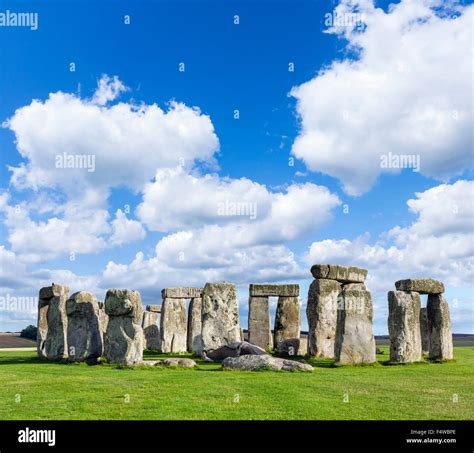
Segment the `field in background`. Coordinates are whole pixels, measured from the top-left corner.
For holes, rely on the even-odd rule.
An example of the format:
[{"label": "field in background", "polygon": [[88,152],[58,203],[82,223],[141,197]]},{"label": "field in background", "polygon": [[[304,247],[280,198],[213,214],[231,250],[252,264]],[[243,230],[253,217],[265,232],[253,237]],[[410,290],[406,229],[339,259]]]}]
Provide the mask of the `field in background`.
[{"label": "field in background", "polygon": [[36,348],[36,342],[25,338],[20,337],[19,333],[0,333],[0,349],[5,348],[22,348],[31,347]]},{"label": "field in background", "polygon": [[[146,367],[123,369],[110,365],[65,364],[39,361],[34,352],[0,352],[0,419],[158,419],[258,420],[329,419],[474,419],[474,347],[455,347],[456,361],[442,364],[431,363],[391,366],[382,365],[388,360],[387,347],[382,347],[384,353],[377,356],[380,363],[373,366],[331,368],[332,360],[308,360],[316,369],[310,373],[220,371],[220,365],[198,361],[198,369],[166,369]],[[164,356],[146,351],[145,358],[154,359]]]}]

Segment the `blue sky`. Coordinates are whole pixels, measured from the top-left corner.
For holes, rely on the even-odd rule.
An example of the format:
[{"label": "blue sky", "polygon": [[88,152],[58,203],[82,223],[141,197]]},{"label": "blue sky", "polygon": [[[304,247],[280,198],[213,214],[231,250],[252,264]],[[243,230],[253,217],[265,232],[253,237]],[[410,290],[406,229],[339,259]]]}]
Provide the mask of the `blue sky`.
[{"label": "blue sky", "polygon": [[[52,282],[69,284],[72,290],[91,289],[102,299],[108,287],[128,286],[140,290],[145,303],[158,303],[161,287],[201,285],[210,280],[230,280],[239,285],[242,325],[246,327],[248,282],[300,282],[304,312],[311,263],[330,262],[367,267],[375,306],[375,332],[386,334],[386,294],[395,280],[415,276],[437,277],[445,282],[455,331],[473,333],[472,232],[472,69],[464,55],[472,48],[472,7],[469,2],[420,2],[388,2],[233,1],[78,2],[4,2],[1,11],[38,12],[38,31],[23,27],[1,27],[0,117],[5,126],[0,131],[1,162],[0,169],[2,271],[0,291],[5,297],[36,297],[38,288]],[[95,155],[96,170],[53,168],[54,157],[61,153]],[[215,205],[225,201],[257,205],[257,219],[215,215]],[[389,153],[415,156],[421,163],[418,173],[411,168],[381,169],[380,157]],[[34,313],[6,310],[0,316],[0,330],[17,330],[35,319]],[[361,13],[362,28],[327,23],[328,15],[348,18]],[[115,109],[122,102],[127,113]],[[153,113],[155,103],[163,115]],[[140,105],[148,114],[136,113]]]}]

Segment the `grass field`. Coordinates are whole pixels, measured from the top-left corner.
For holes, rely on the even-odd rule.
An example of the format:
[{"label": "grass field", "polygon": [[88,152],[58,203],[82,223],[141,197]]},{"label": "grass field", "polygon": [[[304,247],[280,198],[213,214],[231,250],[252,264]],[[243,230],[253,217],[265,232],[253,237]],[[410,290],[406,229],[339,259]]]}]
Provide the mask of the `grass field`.
[{"label": "grass field", "polygon": [[[316,370],[307,373],[220,371],[220,365],[198,362],[198,369],[170,369],[154,367],[123,369],[110,365],[65,364],[39,361],[33,352],[0,352],[0,420],[15,419],[232,419],[248,420],[255,419],[468,419],[474,419],[474,347],[455,347],[456,361],[442,364],[433,363],[390,366],[382,365],[388,359],[386,346],[381,348],[386,352],[377,357],[380,363],[372,366],[332,368],[329,360],[309,360]],[[163,357],[146,351],[145,358],[152,359]]]}]

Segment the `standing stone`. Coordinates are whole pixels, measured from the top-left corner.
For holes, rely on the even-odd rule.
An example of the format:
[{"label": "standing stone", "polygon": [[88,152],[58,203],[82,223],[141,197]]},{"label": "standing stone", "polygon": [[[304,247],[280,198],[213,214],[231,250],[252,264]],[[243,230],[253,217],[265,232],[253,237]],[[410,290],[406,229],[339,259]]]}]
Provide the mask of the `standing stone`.
[{"label": "standing stone", "polygon": [[109,289],[106,294],[105,303],[105,310],[109,318],[107,328],[104,339],[104,355],[110,363],[125,365],[137,365],[141,363],[143,358],[144,340],[143,331],[141,326],[142,316],[142,305],[140,293],[137,291],[114,289]]},{"label": "standing stone", "polygon": [[336,363],[341,364],[352,364],[371,363],[375,362],[375,341],[373,333],[373,309],[370,291],[365,290],[347,289],[343,289],[339,295],[338,306],[338,312],[335,345],[335,355]]},{"label": "standing stone", "polygon": [[202,353],[205,354],[222,346],[237,342],[241,340],[237,295],[235,284],[227,283],[208,283],[204,286],[202,305]]},{"label": "standing stone", "polygon": [[201,319],[202,301],[201,297],[195,297],[197,298],[192,298],[189,304],[188,313],[187,341],[187,348],[188,352],[193,352],[199,355],[201,354],[202,347],[201,346],[201,337],[202,323]]},{"label": "standing stone", "polygon": [[269,305],[269,298],[267,297],[250,296],[249,301],[248,332],[248,342],[264,349],[270,349],[273,347],[273,343],[270,320]]},{"label": "standing stone", "polygon": [[341,289],[339,284],[336,280],[322,279],[315,279],[309,287],[307,306],[306,310],[308,321],[308,355],[313,356],[327,358],[334,358],[334,346],[336,333],[337,319],[337,308],[338,296]]},{"label": "standing stone", "polygon": [[420,328],[421,332],[422,350],[424,352],[428,352],[430,347],[430,341],[429,326],[428,321],[427,308],[425,307],[420,309]]},{"label": "standing stone", "polygon": [[161,315],[160,327],[161,343],[161,352],[166,353],[182,353],[187,351],[187,328],[186,305],[186,300],[183,298],[165,298],[163,301]]},{"label": "standing stone", "polygon": [[428,296],[427,307],[427,313],[430,336],[430,341],[429,358],[433,360],[449,360],[453,359],[453,344],[449,308],[448,304],[443,295],[439,294],[435,295],[431,294]]},{"label": "standing stone", "polygon": [[420,296],[418,292],[389,291],[388,296],[389,310],[388,327],[390,338],[390,360],[393,362],[416,362],[422,360],[422,351],[420,325]]},{"label": "standing stone", "polygon": [[143,314],[143,320],[142,325],[144,336],[145,348],[150,350],[159,351],[160,349],[160,334],[158,326],[158,312],[146,310]]},{"label": "standing stone", "polygon": [[38,356],[52,360],[64,359],[67,358],[67,316],[65,307],[66,301],[69,296],[69,288],[66,286],[53,284],[52,286],[41,288],[39,293],[38,310],[37,350]]},{"label": "standing stone", "polygon": [[279,296],[278,300],[275,320],[274,333],[274,347],[278,349],[278,345],[281,341],[293,339],[299,340],[300,336],[300,306],[298,297]]},{"label": "standing stone", "polygon": [[108,316],[105,311],[105,306],[104,302],[99,301],[98,303],[99,311],[98,315],[99,321],[99,327],[102,339],[104,339],[104,336],[107,329],[108,321]]},{"label": "standing stone", "polygon": [[86,361],[95,360],[102,356],[103,350],[103,341],[100,330],[99,321],[99,307],[96,297],[92,293],[84,291],[80,291],[73,294],[66,302],[66,310],[68,318],[67,333],[68,355],[68,360],[73,361]]}]

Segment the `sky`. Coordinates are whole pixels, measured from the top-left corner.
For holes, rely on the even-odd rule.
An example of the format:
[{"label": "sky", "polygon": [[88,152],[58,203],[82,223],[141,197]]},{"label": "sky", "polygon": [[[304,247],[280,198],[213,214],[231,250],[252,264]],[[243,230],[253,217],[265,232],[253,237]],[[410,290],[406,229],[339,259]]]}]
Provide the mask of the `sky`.
[{"label": "sky", "polygon": [[[36,322],[38,288],[55,283],[68,285],[72,291],[89,290],[102,301],[108,287],[139,289],[144,304],[161,302],[161,288],[177,286],[203,286],[206,282],[227,281],[237,284],[242,327],[247,328],[249,283],[299,283],[301,296],[302,330],[307,328],[305,312],[312,263],[330,263],[368,268],[367,286],[373,297],[375,334],[387,334],[387,293],[400,278],[429,277],[444,281],[455,333],[474,333],[473,252],[473,5],[466,1],[405,0],[398,2],[348,1],[143,1],[139,2],[46,1],[3,1],[0,10],[0,151],[0,331],[16,331]],[[6,18],[18,13],[32,14],[23,26],[14,26]],[[271,299],[271,312],[274,317],[276,299]]]}]

